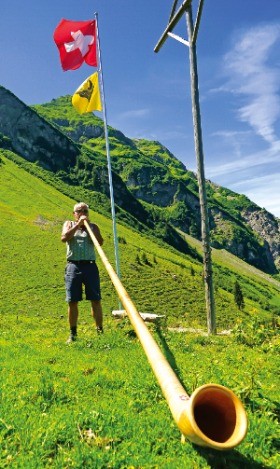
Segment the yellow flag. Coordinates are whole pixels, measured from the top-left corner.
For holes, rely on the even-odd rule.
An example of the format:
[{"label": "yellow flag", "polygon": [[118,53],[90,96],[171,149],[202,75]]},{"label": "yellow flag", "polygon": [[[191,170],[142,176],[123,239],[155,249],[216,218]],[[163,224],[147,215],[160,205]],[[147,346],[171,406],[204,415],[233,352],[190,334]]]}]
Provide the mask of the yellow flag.
[{"label": "yellow flag", "polygon": [[72,103],[79,113],[82,114],[96,110],[98,111],[102,111],[102,105],[100,97],[98,77],[98,72],[96,72],[86,79],[75,92],[72,98]]}]

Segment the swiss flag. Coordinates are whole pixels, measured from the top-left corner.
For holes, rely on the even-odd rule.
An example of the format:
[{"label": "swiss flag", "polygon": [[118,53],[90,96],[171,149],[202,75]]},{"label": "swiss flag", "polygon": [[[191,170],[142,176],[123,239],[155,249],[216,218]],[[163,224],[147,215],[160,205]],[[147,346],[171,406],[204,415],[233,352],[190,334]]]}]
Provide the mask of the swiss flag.
[{"label": "swiss flag", "polygon": [[58,48],[62,67],[64,71],[77,69],[82,65],[84,61],[91,66],[97,67],[97,57],[96,34],[96,20],[82,21],[71,21],[64,19],[62,19],[54,31],[54,40]]}]

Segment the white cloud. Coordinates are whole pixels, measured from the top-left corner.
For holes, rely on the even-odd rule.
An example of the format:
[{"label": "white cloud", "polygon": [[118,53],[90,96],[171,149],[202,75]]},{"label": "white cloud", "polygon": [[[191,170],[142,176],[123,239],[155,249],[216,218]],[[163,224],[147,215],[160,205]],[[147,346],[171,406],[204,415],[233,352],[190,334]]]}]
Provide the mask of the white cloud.
[{"label": "white cloud", "polygon": [[226,147],[231,146],[232,149],[234,153],[234,158],[237,159],[242,157],[242,152],[243,152],[242,148],[243,146],[251,135],[251,131],[237,131],[227,130],[223,130],[221,131],[217,131],[212,133],[211,136],[215,138],[217,141],[217,137],[218,137],[219,143],[223,142],[228,146]]},{"label": "white cloud", "polygon": [[143,109],[128,110],[130,111],[123,112],[118,115],[118,118],[121,119],[141,118],[145,117],[150,114],[150,110],[146,108],[141,108]]},{"label": "white cloud", "polygon": [[280,42],[280,23],[264,24],[236,33],[233,48],[224,56],[223,65],[223,72],[224,82],[210,91],[214,93],[229,93],[234,99],[230,101],[234,107],[235,116],[240,123],[247,124],[247,128],[238,124],[238,131],[233,128],[219,130],[212,134],[215,139],[216,161],[208,162],[207,177],[220,184],[245,195],[260,206],[265,208],[276,216],[280,217],[280,193],[279,189],[280,179],[280,137],[277,133],[277,127],[280,121],[280,84],[279,77],[280,73],[279,60],[275,61],[275,53],[279,50]]},{"label": "white cloud", "polygon": [[255,129],[256,133],[262,137],[266,141],[273,144],[276,138],[274,128],[274,124],[277,120],[280,113],[280,99],[275,95],[264,95],[257,96],[252,102],[247,105],[243,106],[239,111],[240,120],[248,123]]},{"label": "white cloud", "polygon": [[157,138],[161,141],[166,141],[175,139],[178,140],[187,140],[189,139],[189,135],[185,132],[187,131],[173,130],[168,130],[164,132],[161,132],[163,131],[158,132],[159,137]]},{"label": "white cloud", "polygon": [[276,142],[270,149],[250,154],[230,161],[226,161],[222,163],[212,164],[207,168],[207,177],[219,184],[236,192],[244,194],[251,200],[261,207],[265,207],[270,212],[280,218],[280,193],[279,189],[280,179],[280,141],[277,146]]},{"label": "white cloud", "polygon": [[263,176],[259,176],[239,181],[232,183],[230,188],[240,193],[244,193],[248,198],[256,203],[261,207],[265,207],[268,211],[280,218],[280,194],[279,187],[280,175],[279,171],[276,173]]},{"label": "white cloud", "polygon": [[280,141],[278,141],[269,149],[257,152],[247,155],[243,155],[242,158],[237,157],[229,161],[226,160],[222,163],[215,164],[211,164],[207,170],[207,173],[210,178],[214,178],[218,176],[226,175],[231,176],[235,173],[244,170],[252,171],[253,167],[259,167],[263,165],[265,167],[268,165],[279,164],[280,158]]},{"label": "white cloud", "polygon": [[275,124],[280,115],[279,78],[279,67],[273,66],[269,64],[269,56],[280,43],[280,24],[271,24],[269,25],[262,25],[238,34],[235,40],[235,44],[232,50],[227,53],[224,58],[224,71],[229,80],[220,89],[229,91],[242,99],[242,103],[238,104],[237,115],[240,121],[248,123],[260,137],[270,144],[274,144],[277,139],[275,132]]}]

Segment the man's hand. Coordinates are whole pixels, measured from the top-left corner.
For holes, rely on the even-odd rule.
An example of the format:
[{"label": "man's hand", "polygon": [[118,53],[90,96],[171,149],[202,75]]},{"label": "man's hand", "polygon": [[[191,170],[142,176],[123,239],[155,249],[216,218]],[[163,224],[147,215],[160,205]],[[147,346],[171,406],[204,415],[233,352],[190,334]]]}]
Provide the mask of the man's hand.
[{"label": "man's hand", "polygon": [[84,226],[84,223],[85,219],[88,223],[89,221],[89,220],[87,216],[83,215],[81,215],[79,219],[76,223],[72,225],[70,221],[67,221],[64,223],[62,232],[61,239],[62,242],[66,242],[73,238],[73,237],[78,229]]},{"label": "man's hand", "polygon": [[89,223],[88,217],[84,215],[81,215],[77,223],[77,224],[79,227],[84,226],[84,220],[88,221]]}]

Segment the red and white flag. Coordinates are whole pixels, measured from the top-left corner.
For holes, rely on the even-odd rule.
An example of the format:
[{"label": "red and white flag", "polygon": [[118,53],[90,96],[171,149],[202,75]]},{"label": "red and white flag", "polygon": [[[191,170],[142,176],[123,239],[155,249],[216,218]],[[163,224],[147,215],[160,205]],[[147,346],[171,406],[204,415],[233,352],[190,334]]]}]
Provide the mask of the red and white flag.
[{"label": "red and white flag", "polygon": [[59,51],[61,63],[63,70],[74,70],[80,67],[85,62],[91,66],[97,67],[97,56],[96,33],[96,20],[82,21],[70,21],[63,18],[56,28],[53,37]]}]

